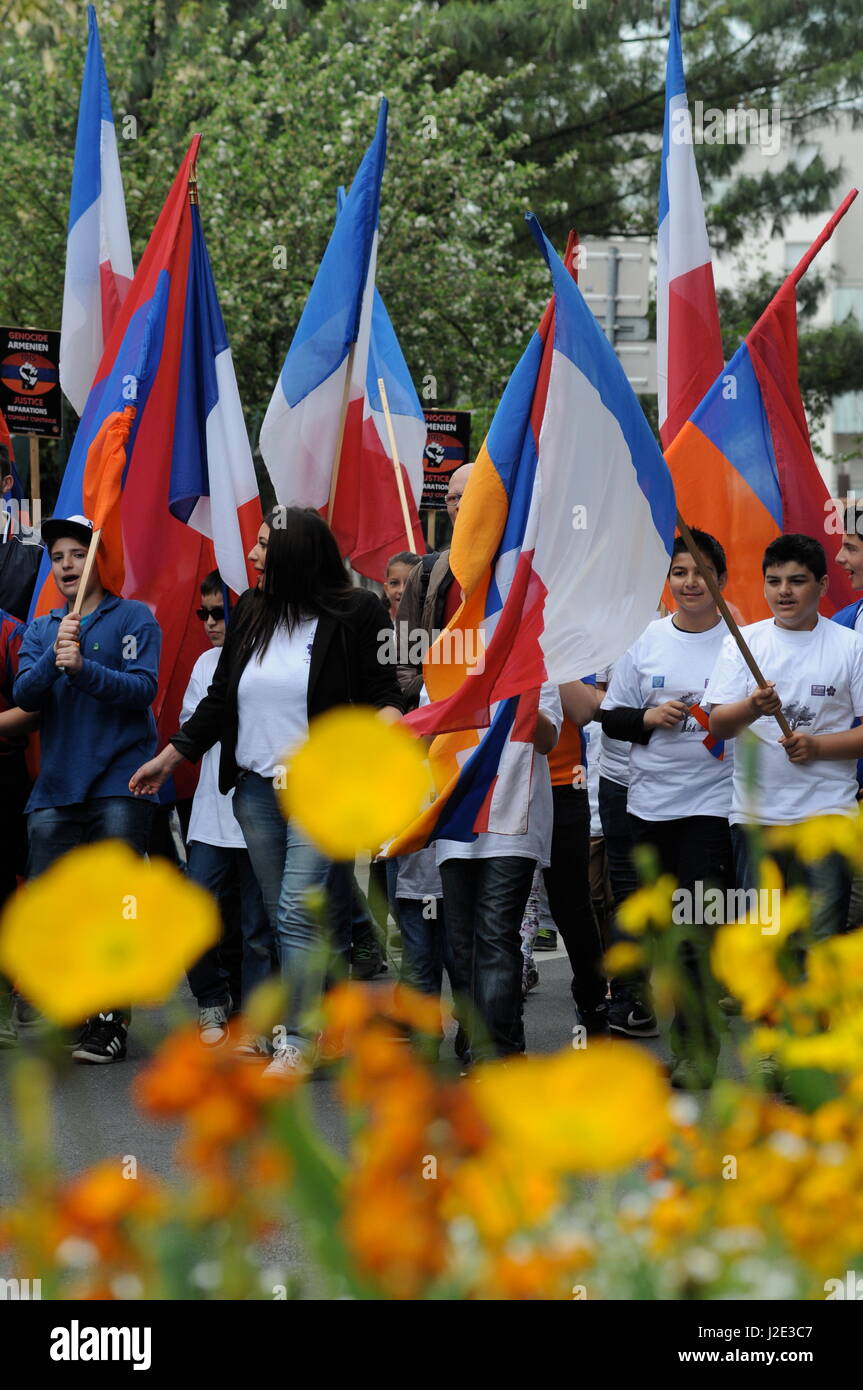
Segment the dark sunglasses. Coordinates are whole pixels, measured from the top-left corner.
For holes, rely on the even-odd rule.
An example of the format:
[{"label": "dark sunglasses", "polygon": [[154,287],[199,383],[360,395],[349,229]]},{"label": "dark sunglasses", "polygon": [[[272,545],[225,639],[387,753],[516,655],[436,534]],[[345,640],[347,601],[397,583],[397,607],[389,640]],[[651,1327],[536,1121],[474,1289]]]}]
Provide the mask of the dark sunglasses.
[{"label": "dark sunglasses", "polygon": [[196,615],[198,619],[205,622],[208,618],[212,618],[216,622],[220,622],[224,620],[225,614],[225,609],[223,605],[216,605],[211,608],[202,607],[196,610]]}]

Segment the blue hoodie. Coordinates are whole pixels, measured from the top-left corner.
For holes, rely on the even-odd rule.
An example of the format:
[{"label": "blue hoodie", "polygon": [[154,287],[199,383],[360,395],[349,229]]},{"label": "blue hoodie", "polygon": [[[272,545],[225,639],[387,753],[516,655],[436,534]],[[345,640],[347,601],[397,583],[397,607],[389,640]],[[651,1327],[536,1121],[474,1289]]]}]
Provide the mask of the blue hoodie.
[{"label": "blue hoodie", "polygon": [[40,713],[41,768],[25,810],[81,804],[97,797],[131,796],[128,783],[133,772],[156,753],[156,726],[150,707],[157,693],[161,630],[148,608],[142,603],[107,593],[94,611],[81,621],[82,669],[72,677],[57,668],[54,647],[59,624],[69,609],[62,606],[35,620],[27,627],[21,646],[13,696],[16,706]]}]

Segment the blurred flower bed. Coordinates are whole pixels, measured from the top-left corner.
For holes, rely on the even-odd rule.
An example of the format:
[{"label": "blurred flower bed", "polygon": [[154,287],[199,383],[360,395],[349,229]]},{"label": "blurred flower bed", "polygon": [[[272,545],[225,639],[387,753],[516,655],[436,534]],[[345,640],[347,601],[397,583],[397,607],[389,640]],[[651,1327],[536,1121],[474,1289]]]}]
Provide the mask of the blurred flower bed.
[{"label": "blurred flower bed", "polygon": [[[740,1081],[722,1080],[698,1095],[672,1092],[663,1067],[636,1042],[589,1038],[550,1055],[485,1064],[465,1078],[425,1058],[440,1021],[437,1003],[400,986],[339,984],[325,996],[318,1021],[324,1065],[348,1117],[346,1153],[324,1142],[313,1117],[314,1075],[273,1087],[258,1069],[201,1046],[193,1026],[169,1036],[134,1080],[134,1098],[143,1122],[177,1124],[178,1182],[128,1173],[122,1154],[66,1181],[50,1160],[52,1057],[50,1051],[5,1053],[15,1118],[19,1200],[0,1215],[0,1262],[21,1278],[40,1278],[43,1299],[301,1298],[309,1285],[262,1266],[259,1252],[292,1221],[302,1222],[317,1297],[402,1300],[751,1299],[824,1298],[826,1281],[856,1267],[863,1249],[863,930],[814,944],[800,965],[808,918],[807,895],[797,888],[783,895],[782,929],[770,935],[746,920],[716,929],[711,959],[716,977],[740,1002],[744,1018],[726,1037],[725,1052],[737,1047]],[[209,903],[177,873],[132,859],[122,847],[108,844],[74,852],[14,900],[0,930],[0,969],[35,985],[34,999],[59,1026],[92,1006],[93,971],[100,1001],[122,972],[123,998],[134,1004],[163,1000],[215,930]],[[626,906],[626,926],[637,937],[622,965],[650,967],[662,1012],[678,997],[675,955],[681,929],[672,925],[669,881],[647,882]],[[803,859],[836,848],[858,867],[863,861],[860,826],[798,827],[791,847]],[[45,963],[78,898],[87,906],[86,952],[73,952],[44,988]],[[279,1017],[280,987],[271,983],[252,999],[245,1023],[260,1033]],[[755,1060],[768,1051],[786,1073],[781,1098],[757,1084]],[[124,945],[117,931],[117,905],[131,898],[138,906]],[[134,943],[158,928],[162,974]],[[762,858],[762,883],[780,885],[776,864]]]}]

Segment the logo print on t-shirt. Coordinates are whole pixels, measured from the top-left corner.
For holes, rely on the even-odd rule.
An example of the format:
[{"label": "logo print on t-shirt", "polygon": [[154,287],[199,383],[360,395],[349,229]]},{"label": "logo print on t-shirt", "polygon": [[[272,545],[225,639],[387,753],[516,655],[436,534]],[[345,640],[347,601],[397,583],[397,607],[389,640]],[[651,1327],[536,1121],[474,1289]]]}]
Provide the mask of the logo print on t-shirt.
[{"label": "logo print on t-shirt", "polygon": [[664,687],[665,679],[664,675],[656,676],[655,674],[652,678],[652,688],[656,689]]},{"label": "logo print on t-shirt", "polygon": [[812,696],[824,696],[826,693],[826,687],[823,685],[812,684],[810,688],[810,692]]},{"label": "logo print on t-shirt", "polygon": [[831,685],[827,687],[827,691],[826,692],[829,697],[835,696],[836,691],[835,687]]},{"label": "logo print on t-shirt", "polygon": [[[677,726],[680,732],[690,732],[701,729],[701,725],[692,713],[688,711],[685,717]],[[680,701],[688,707],[695,705],[699,705],[703,697],[700,692],[688,691],[680,695]]]},{"label": "logo print on t-shirt", "polygon": [[792,731],[800,727],[813,723],[815,718],[815,711],[803,702],[792,701],[791,703],[783,707],[782,711]]}]

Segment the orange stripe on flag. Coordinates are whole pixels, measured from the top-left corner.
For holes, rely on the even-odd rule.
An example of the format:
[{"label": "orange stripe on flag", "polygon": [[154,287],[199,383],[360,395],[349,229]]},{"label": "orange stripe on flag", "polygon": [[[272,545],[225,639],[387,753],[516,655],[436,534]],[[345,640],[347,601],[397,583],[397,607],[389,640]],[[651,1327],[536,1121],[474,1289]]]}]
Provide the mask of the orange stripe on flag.
[{"label": "orange stripe on flag", "polygon": [[127,405],[122,412],[113,412],[107,416],[89,448],[85,466],[83,489],[83,501],[86,515],[92,519],[95,529],[102,529],[102,539],[97,558],[99,576],[103,589],[121,596],[125,580],[125,566],[121,514],[122,480],[126,462],[126,447],[136,412],[136,406]]},{"label": "orange stripe on flag", "polygon": [[744,623],[751,623],[770,616],[770,610],[764,597],[761,561],[764,549],[779,533],[775,520],[740,473],[692,421],[687,421],[664,454],[674,482],[678,510],[688,525],[708,532],[718,539],[726,551],[729,573],[724,595],[735,614],[740,613]]}]

